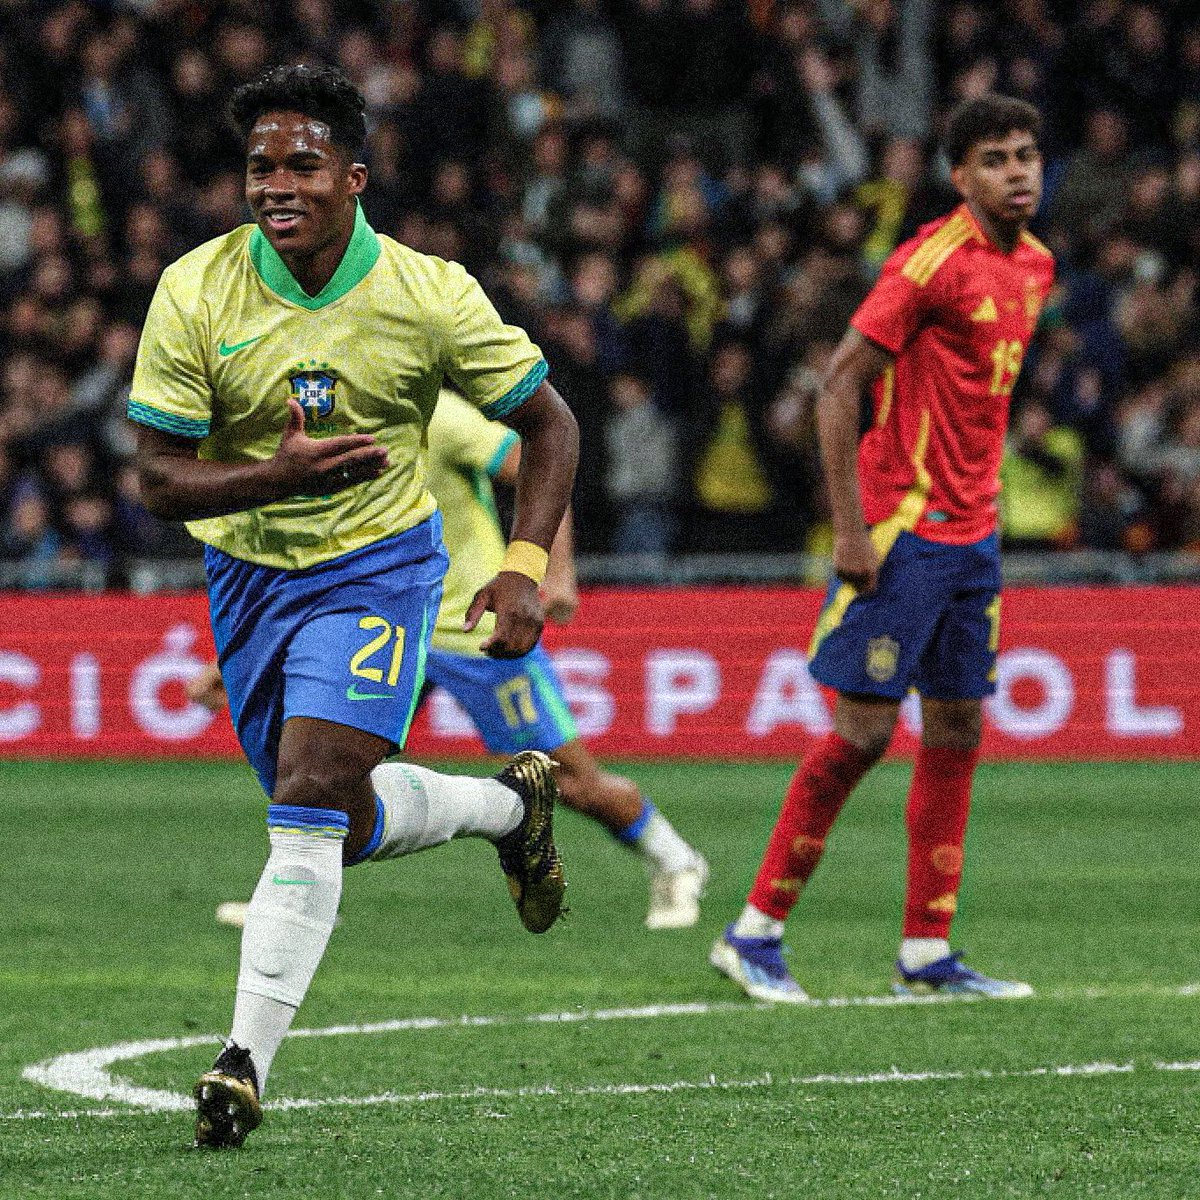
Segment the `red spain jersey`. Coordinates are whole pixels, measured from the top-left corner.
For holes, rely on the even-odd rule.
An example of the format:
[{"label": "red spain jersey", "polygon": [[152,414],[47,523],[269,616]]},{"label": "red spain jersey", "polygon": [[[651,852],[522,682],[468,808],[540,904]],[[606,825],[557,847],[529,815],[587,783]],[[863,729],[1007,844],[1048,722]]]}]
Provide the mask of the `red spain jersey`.
[{"label": "red spain jersey", "polygon": [[990,242],[965,203],[946,217],[926,225],[889,257],[876,284],[850,321],[853,328],[894,355],[896,360],[873,384],[874,422],[859,444],[858,474],[867,524],[889,521],[932,541],[964,545],[986,537],[996,528],[999,475],[1012,391],[1055,273],[1052,253],[1031,234],[1023,233],[1011,254]]}]

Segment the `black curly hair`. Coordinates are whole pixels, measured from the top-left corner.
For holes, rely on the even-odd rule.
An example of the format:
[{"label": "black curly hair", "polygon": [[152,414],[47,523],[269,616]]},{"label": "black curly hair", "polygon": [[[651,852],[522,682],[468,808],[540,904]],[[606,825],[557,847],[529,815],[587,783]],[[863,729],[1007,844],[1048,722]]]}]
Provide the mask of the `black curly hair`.
[{"label": "black curly hair", "polygon": [[1015,131],[1028,132],[1037,140],[1041,129],[1041,115],[1032,104],[1017,98],[996,94],[987,94],[959,104],[949,116],[942,145],[952,166],[957,166],[963,163],[972,147],[982,141],[994,138],[1002,138]]},{"label": "black curly hair", "polygon": [[331,142],[355,161],[361,160],[366,140],[365,98],[341,71],[334,67],[299,64],[276,66],[235,90],[228,104],[229,119],[244,141],[248,137],[256,122],[264,113],[276,111],[301,113],[329,125]]}]

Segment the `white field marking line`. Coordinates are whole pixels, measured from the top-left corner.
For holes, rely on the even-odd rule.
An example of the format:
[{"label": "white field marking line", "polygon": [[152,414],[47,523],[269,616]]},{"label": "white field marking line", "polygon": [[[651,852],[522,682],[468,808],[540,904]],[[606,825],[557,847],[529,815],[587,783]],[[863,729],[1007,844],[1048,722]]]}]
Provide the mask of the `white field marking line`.
[{"label": "white field marking line", "polygon": [[[194,1101],[186,1094],[138,1086],[111,1074],[108,1067],[147,1055],[217,1043],[213,1035],[193,1035],[185,1037],[134,1041],[63,1054],[23,1069],[22,1079],[89,1100],[112,1101],[153,1112],[189,1111]],[[606,1021],[764,1011],[775,1007],[769,1004],[731,1001],[685,1003],[516,1015],[402,1018],[374,1023],[291,1030],[288,1037],[322,1037],[444,1029]],[[593,1088],[568,1085],[561,1088],[480,1090],[452,1093],[382,1094],[384,1098],[283,1099],[266,1104],[267,1108],[316,1107],[328,1104],[409,1103],[433,1099],[467,1099],[477,1096],[628,1094],[715,1086],[682,1082],[660,1085],[597,1085]],[[936,995],[841,997],[813,1000],[796,1008],[892,1007],[962,1002],[976,998]],[[815,1076],[788,1080],[793,1084],[815,1083],[914,1082],[929,1078],[1004,1078],[1005,1072],[981,1072],[902,1076],[896,1074]],[[0,1114],[0,1120],[119,1115],[123,1109],[103,1109],[61,1113],[22,1111]],[[1166,996],[1200,996],[1200,984],[1140,991]],[[1088,1073],[1088,1067],[1041,1068],[1023,1074]],[[1155,1069],[1188,1071],[1200,1069],[1200,1063],[1156,1064]],[[1100,989],[1086,989],[1084,994],[1091,999],[1124,994],[1118,989],[1108,994]],[[753,1080],[727,1082],[730,1087],[765,1086]],[[1132,1065],[1097,1064],[1107,1070],[1134,1070]]]},{"label": "white field marking line", "polygon": [[[216,1044],[213,1035],[194,1035],[185,1037],[136,1041],[63,1054],[23,1069],[24,1080],[90,1100],[113,1101],[155,1111],[183,1111],[192,1108],[193,1100],[184,1094],[138,1086],[109,1074],[109,1066],[150,1054]],[[321,1037],[532,1024],[555,1024],[733,1013],[767,1009],[770,1005],[730,1001],[710,1003],[683,1003],[620,1009],[579,1010],[519,1015],[402,1018],[367,1024],[340,1025],[318,1029],[294,1029],[287,1037]],[[914,997],[864,997],[815,1002],[813,1007],[855,1003],[871,1006],[946,1002],[955,998],[936,996]]]},{"label": "white field marking line", "polygon": [[[1144,1067],[1133,1063],[1094,1062],[1015,1070],[1001,1069],[994,1070],[906,1072],[894,1070],[861,1074],[822,1074],[776,1078],[769,1074],[747,1079],[718,1079],[714,1074],[705,1079],[637,1084],[578,1085],[541,1085],[510,1089],[478,1087],[457,1091],[427,1091],[409,1094],[386,1092],[366,1096],[282,1099],[263,1105],[270,1111],[291,1111],[338,1107],[358,1108],[385,1105],[417,1105],[439,1101],[460,1102],[533,1099],[547,1097],[615,1097],[713,1091],[742,1091],[782,1086],[798,1088],[832,1085],[850,1086],[1044,1078],[1079,1078],[1152,1071],[1200,1072],[1200,1062],[1155,1062]],[[10,1113],[0,1113],[0,1121],[37,1120],[70,1120],[147,1115],[145,1110],[108,1108],[67,1111],[20,1110]]]}]

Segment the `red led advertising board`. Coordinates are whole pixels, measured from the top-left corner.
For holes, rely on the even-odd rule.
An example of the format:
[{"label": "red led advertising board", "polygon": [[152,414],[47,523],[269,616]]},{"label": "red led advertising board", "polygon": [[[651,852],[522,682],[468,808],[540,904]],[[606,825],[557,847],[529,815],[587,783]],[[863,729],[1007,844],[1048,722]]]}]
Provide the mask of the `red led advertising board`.
[{"label": "red led advertising board", "polygon": [[[581,732],[601,756],[794,759],[830,725],[830,698],[808,676],[805,653],[822,595],[813,589],[712,588],[689,590],[591,590],[570,627],[548,629],[546,637]],[[1011,588],[1004,595],[997,695],[986,703],[985,758],[1136,759],[1200,757],[1200,587]],[[0,757],[220,757],[239,753],[227,719],[188,703],[182,687],[212,653],[206,603],[198,593],[152,596],[0,593]],[[414,758],[478,753],[469,722],[444,694],[435,694],[416,719],[408,749]],[[919,727],[915,698],[905,704],[894,750],[911,753]]]}]

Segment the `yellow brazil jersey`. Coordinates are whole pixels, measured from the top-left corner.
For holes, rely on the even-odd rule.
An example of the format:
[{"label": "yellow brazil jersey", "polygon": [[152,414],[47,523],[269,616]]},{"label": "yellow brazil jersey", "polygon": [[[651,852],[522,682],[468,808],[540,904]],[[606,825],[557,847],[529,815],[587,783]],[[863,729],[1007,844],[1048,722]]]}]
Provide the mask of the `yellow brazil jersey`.
[{"label": "yellow brazil jersey", "polygon": [[382,476],[329,496],[299,496],[235,514],[187,522],[193,536],[235,557],[273,567],[303,569],[402,532],[430,516],[436,507],[426,485],[422,449],[439,390],[446,377],[489,418],[503,416],[523,403],[547,375],[541,352],[521,330],[504,324],[476,281],[460,266],[412,250],[373,232],[359,207],[353,237],[334,276],[316,297],[305,294],[257,226],[245,225],[188,253],[163,272],[143,330],[128,409],[132,420],[175,435],[199,439],[199,458],[234,464],[272,457],[288,419],[287,397],[294,395],[305,408],[307,433],[316,437],[369,432],[387,447],[391,466]]},{"label": "yellow brazil jersey", "polygon": [[461,397],[445,389],[440,395],[429,427],[427,456],[428,484],[443,515],[443,537],[450,560],[433,640],[436,648],[458,654],[480,654],[479,645],[494,629],[494,616],[488,612],[475,630],[464,633],[463,623],[474,594],[498,573],[507,547],[495,508],[491,480],[518,439],[516,434],[497,422],[491,421]]}]

